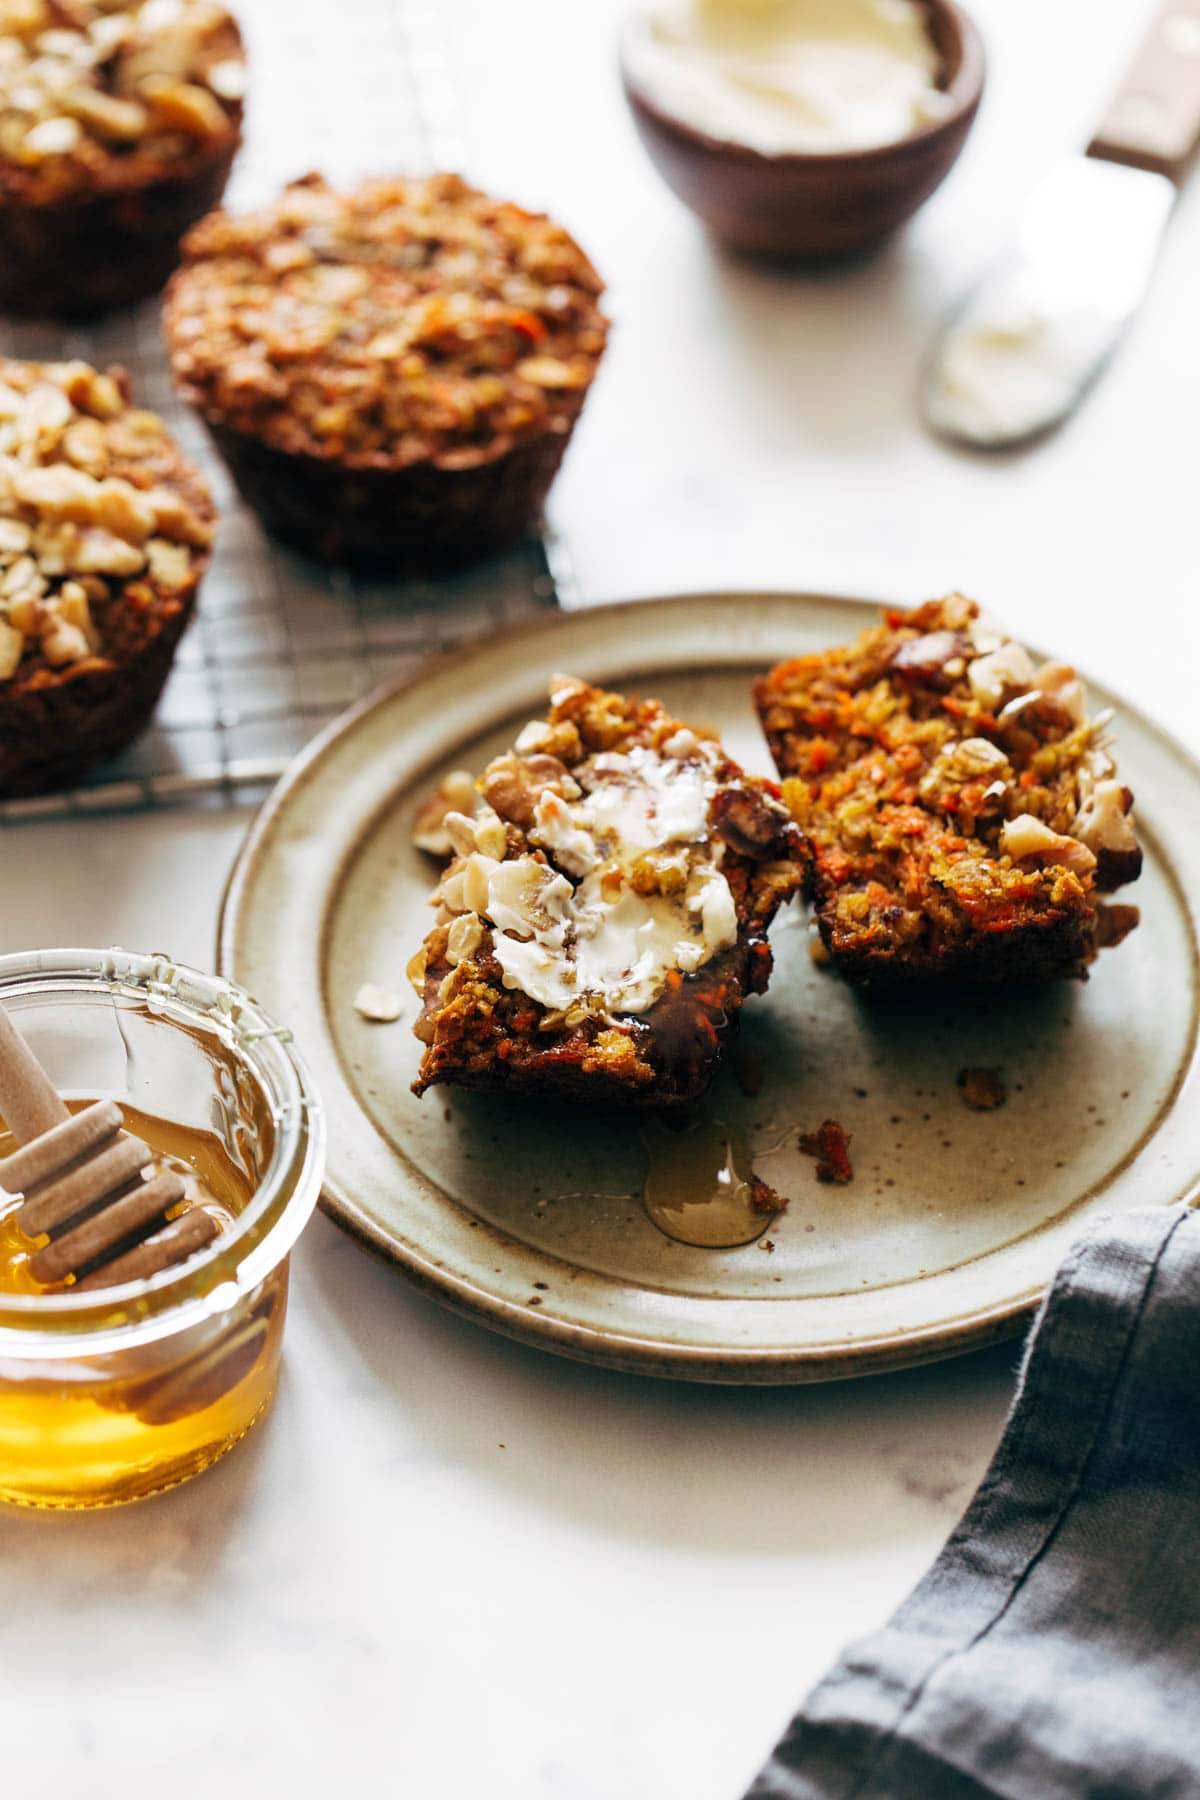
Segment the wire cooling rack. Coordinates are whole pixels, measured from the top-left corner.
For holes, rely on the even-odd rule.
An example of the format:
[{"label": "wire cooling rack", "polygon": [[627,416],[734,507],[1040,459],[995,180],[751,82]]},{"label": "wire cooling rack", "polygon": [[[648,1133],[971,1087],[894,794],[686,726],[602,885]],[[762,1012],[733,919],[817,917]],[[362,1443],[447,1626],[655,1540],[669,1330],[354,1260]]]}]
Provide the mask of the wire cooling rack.
[{"label": "wire cooling rack", "polygon": [[[195,419],[175,400],[167,371],[156,302],[92,326],[0,325],[0,343],[9,354],[40,359],[80,357],[103,366],[119,361],[128,369],[137,397],[166,417],[184,450],[206,470],[223,517],[216,553],[153,726],[129,751],[68,793],[0,803],[0,821],[182,804],[216,806],[258,798],[317,729],[384,678],[413,667],[427,653],[555,604],[567,579],[563,552],[549,537],[531,538],[504,556],[448,579],[400,582],[366,578],[308,563],[269,540],[240,500]],[[235,208],[265,200],[285,181],[318,165],[335,182],[386,169],[408,172],[463,166],[468,158],[435,0],[235,0],[248,43],[252,74],[246,135],[227,197]]]}]

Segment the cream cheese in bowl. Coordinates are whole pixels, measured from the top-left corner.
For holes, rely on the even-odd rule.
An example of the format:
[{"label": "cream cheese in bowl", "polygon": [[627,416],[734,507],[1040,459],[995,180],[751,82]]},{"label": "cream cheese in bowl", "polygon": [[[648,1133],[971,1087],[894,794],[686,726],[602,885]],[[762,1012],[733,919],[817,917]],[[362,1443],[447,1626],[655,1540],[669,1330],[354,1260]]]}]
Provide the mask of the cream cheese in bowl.
[{"label": "cream cheese in bowl", "polygon": [[656,0],[641,13],[627,41],[630,71],[647,97],[664,113],[715,139],[741,144],[766,155],[833,154],[870,149],[893,143],[946,116],[949,97],[938,88],[942,62],[919,0]]}]

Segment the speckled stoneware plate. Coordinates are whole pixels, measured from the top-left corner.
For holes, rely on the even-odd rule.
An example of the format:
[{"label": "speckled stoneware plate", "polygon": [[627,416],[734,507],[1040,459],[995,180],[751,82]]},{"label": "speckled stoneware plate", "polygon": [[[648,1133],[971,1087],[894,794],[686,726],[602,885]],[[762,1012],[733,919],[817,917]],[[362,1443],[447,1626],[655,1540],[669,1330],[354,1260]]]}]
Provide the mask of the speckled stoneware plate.
[{"label": "speckled stoneware plate", "polygon": [[[749,1137],[760,1173],[791,1202],[759,1242],[727,1250],[693,1248],[662,1235],[642,1210],[645,1154],[635,1121],[436,1089],[419,1102],[408,1090],[419,1060],[404,966],[426,930],[433,867],[408,841],[414,809],[440,775],[456,765],[478,769],[543,708],[547,678],[559,670],[661,696],[676,715],[717,727],[733,754],[755,771],[771,770],[749,697],[750,676],[779,658],[848,640],[874,615],[863,603],[809,595],[693,595],[556,616],[455,651],[370,698],[317,740],[284,778],[254,825],[231,879],[220,933],[220,967],[296,1028],[330,1114],[326,1210],[427,1292],[476,1321],[534,1345],[627,1370],[722,1382],[821,1380],[947,1356],[1006,1334],[1026,1316],[1085,1216],[1181,1199],[1200,1172],[1200,1075],[1196,1052],[1200,770],[1184,751],[1138,714],[1113,702],[1122,775],[1135,788],[1147,867],[1135,891],[1142,927],[1101,958],[1090,982],[951,1005],[868,1004],[811,962],[807,923],[798,905],[777,921],[772,989],[746,1008],[741,1043],[766,1069],[760,1093],[748,1098],[728,1070],[710,1095],[710,1114]],[[831,1116],[850,1131],[854,1181],[822,1187],[796,1136]],[[1009,1098],[997,1111],[968,1111],[955,1078],[963,1067],[1001,1068]],[[368,1025],[352,1004],[365,980],[406,991],[399,1023]]]}]

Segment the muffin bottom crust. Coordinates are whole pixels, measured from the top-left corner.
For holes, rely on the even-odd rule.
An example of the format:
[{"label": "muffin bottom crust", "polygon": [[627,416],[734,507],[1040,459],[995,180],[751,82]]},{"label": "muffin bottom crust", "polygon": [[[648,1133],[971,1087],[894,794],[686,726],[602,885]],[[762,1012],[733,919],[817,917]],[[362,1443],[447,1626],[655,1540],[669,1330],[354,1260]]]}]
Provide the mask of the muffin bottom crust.
[{"label": "muffin bottom crust", "polygon": [[[360,466],[278,448],[246,432],[207,418],[205,424],[241,495],[269,531],[283,543],[319,561],[388,570],[400,575],[445,572],[500,552],[534,529],[569,440],[572,421],[472,464],[448,468],[430,460],[403,467]],[[573,406],[575,417],[583,400],[580,395]]]},{"label": "muffin bottom crust", "polygon": [[238,146],[238,133],[233,132],[196,150],[185,165],[133,186],[102,188],[86,196],[72,195],[53,201],[33,201],[13,193],[0,198],[0,310],[22,318],[83,319],[137,302],[161,291],[179,259],[180,242],[191,225],[220,202]]},{"label": "muffin bottom crust", "polygon": [[149,723],[173,664],[175,653],[194,607],[194,592],[160,608],[145,641],[128,660],[117,665],[83,667],[44,687],[27,687],[8,696],[0,686],[0,795],[13,798],[30,797],[71,787],[93,766],[119,754]]}]

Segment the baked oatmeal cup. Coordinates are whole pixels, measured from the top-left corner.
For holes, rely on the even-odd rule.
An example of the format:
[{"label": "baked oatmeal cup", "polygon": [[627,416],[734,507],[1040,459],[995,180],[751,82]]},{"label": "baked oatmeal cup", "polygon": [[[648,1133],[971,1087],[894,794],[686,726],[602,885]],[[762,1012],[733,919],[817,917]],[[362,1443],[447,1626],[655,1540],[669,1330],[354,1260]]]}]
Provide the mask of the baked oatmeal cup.
[{"label": "baked oatmeal cup", "polygon": [[554,682],[548,717],[525,726],[511,752],[492,761],[478,783],[482,803],[471,813],[451,811],[443,821],[455,854],[433,897],[438,919],[408,971],[424,1005],[414,1030],[425,1046],[415,1092],[439,1083],[641,1108],[671,1108],[693,1101],[707,1089],[748,995],[765,992],[772,966],[767,930],[777,909],[801,884],[803,846],[774,785],[746,774],[713,736],[678,723],[654,700],[637,701],[561,676]]},{"label": "baked oatmeal cup", "polygon": [[0,796],[30,795],[73,784],[88,766],[121,750],[149,722],[210,558],[216,511],[202,477],[179,453],[158,415],[131,405],[123,370],[98,372],[82,362],[40,364],[0,358]]},{"label": "baked oatmeal cup", "polygon": [[1138,877],[1142,859],[1131,816],[1132,792],[1118,780],[1104,714],[1089,718],[1084,684],[1069,665],[1035,661],[967,599],[956,594],[909,611],[891,610],[852,645],[783,662],[755,685],[757,705],[792,814],[807,838],[812,855],[806,883],[826,950],[840,974],[872,988],[989,984],[1085,975],[1100,946],[1118,941],[1137,921],[1134,907],[1101,905],[1101,895]]},{"label": "baked oatmeal cup", "polygon": [[82,317],[144,297],[160,289],[178,259],[180,238],[221,197],[241,136],[245,65],[239,28],[226,9],[212,0],[0,0],[0,309],[27,316]]},{"label": "baked oatmeal cup", "polygon": [[204,421],[248,503],[277,537],[318,558],[424,572],[466,563],[491,554],[535,526],[604,349],[607,323],[597,303],[603,284],[577,243],[549,219],[473,190],[454,174],[420,180],[376,179],[342,194],[315,175],[290,185],[274,205],[242,217],[218,211],[190,232],[167,298],[165,321],[175,381]]}]

